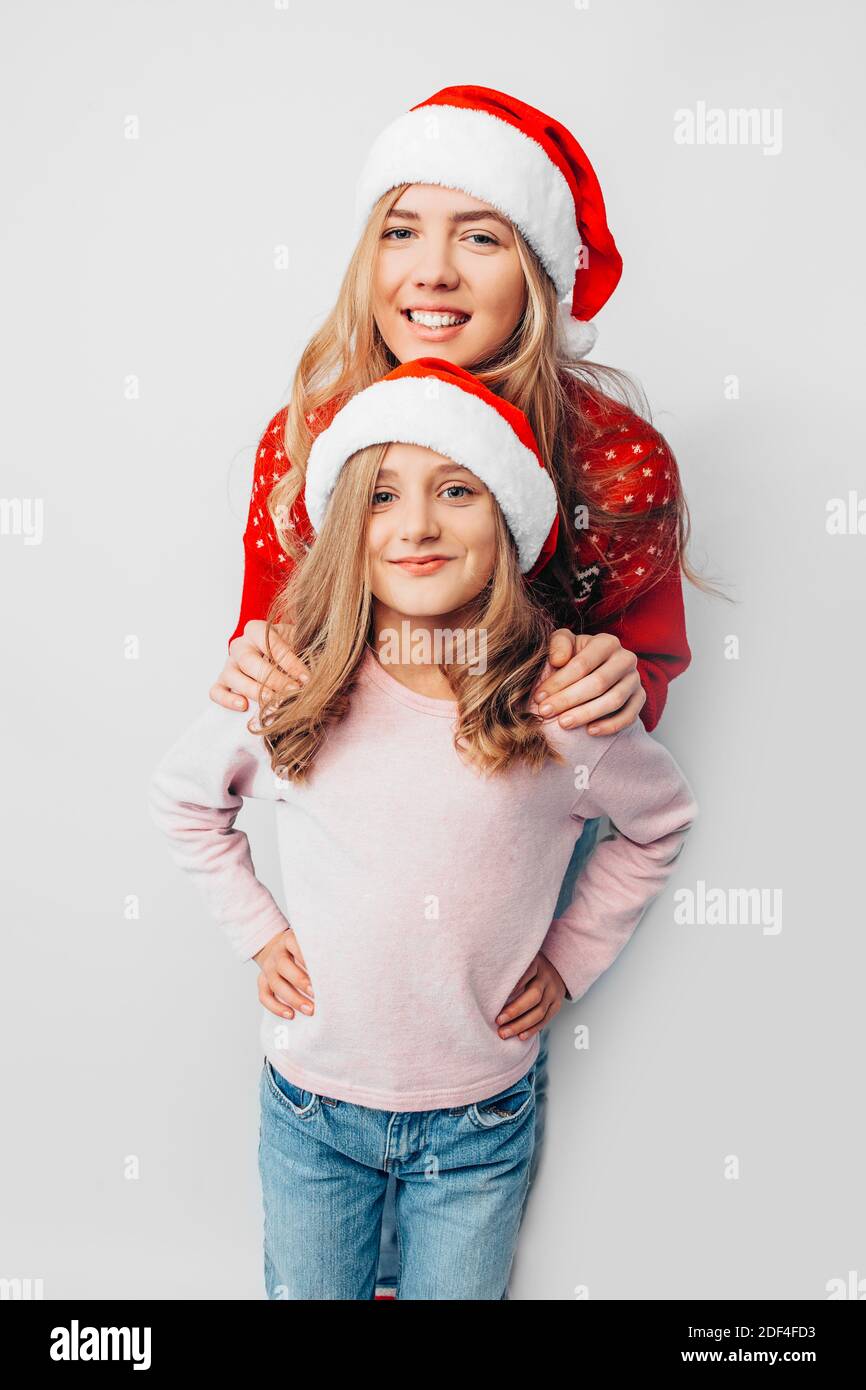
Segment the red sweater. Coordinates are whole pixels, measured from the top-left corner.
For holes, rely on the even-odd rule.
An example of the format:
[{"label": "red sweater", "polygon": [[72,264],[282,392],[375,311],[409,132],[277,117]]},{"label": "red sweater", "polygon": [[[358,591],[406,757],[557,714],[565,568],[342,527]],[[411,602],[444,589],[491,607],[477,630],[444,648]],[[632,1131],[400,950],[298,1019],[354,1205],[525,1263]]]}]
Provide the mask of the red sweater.
[{"label": "red sweater", "polygon": [[[657,582],[654,576],[673,542],[675,518],[670,505],[671,483],[676,477],[676,465],[664,437],[642,418],[622,405],[605,431],[582,452],[579,464],[583,491],[593,491],[607,511],[644,518],[648,512],[658,513],[657,538],[636,546],[627,529],[612,540],[605,535],[578,533],[577,551],[584,568],[584,592],[577,605],[575,630],[612,633],[638,657],[638,671],[647,696],[640,716],[648,732],[656,726],[663,711],[669,682],[686,669],[692,659],[686,636],[681,574],[676,564]],[[258,445],[247,524],[244,534],[245,565],[240,613],[229,644],[250,620],[264,620],[272,599],[287,577],[292,563],[278,545],[266,503],[271,488],[289,466],[282,443],[288,409],[286,405],[271,419]],[[301,495],[295,505],[294,517],[303,535],[309,525]],[[613,480],[592,481],[599,469],[608,472],[616,462],[623,467]],[[333,412],[328,404],[317,414],[322,429]],[[584,402],[584,412],[593,410],[592,402]]]}]

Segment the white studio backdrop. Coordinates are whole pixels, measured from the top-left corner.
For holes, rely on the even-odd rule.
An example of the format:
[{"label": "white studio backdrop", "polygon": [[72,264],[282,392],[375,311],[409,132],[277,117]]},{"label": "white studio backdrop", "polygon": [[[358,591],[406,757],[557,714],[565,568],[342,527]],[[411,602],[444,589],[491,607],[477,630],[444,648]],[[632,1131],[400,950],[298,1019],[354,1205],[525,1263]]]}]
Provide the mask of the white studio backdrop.
[{"label": "white studio backdrop", "polygon": [[[733,605],[685,588],[693,665],[673,686],[659,731],[695,788],[702,813],[670,882],[609,974],[554,1023],[546,1146],[515,1260],[514,1299],[827,1298],[851,1273],[866,1279],[863,1198],[863,743],[860,723],[866,534],[862,426],[862,12],[854,2],[697,5],[686,0],[415,5],[206,1],[7,5],[2,18],[4,398],[2,417],[3,869],[1,1278],[41,1279],[45,1297],[263,1298],[257,1149],[259,1049],[255,965],[239,966],[147,817],[146,784],[157,759],[205,703],[239,610],[243,530],[255,443],[285,399],[299,351],[334,299],[351,247],[354,182],[368,144],[391,118],[446,85],[470,81],[516,94],[572,128],[597,168],[625,268],[593,354],[638,378],[679,461],[694,523],[696,563],[729,584]],[[756,890],[778,907],[773,922],[677,922],[677,893]],[[244,809],[260,875],[279,892],[270,807]],[[707,112],[758,111],[748,139],[707,142]],[[590,1050],[574,1047],[579,1026],[589,1025]]]}]

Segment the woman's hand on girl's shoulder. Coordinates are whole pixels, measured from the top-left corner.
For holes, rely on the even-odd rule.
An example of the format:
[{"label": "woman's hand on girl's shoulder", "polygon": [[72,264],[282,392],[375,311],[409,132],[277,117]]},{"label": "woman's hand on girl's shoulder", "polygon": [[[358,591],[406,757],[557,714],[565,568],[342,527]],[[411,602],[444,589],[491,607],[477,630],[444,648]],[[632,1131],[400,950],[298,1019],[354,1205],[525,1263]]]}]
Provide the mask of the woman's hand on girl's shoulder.
[{"label": "woman's hand on girl's shoulder", "polygon": [[544,674],[533,695],[540,707],[539,711],[544,718],[558,715],[561,727],[587,726],[591,735],[610,735],[635,722],[646,700],[646,694],[638,674],[636,654],[623,647],[615,635],[607,633],[575,635],[567,629],[557,629],[551,636],[548,662],[552,670]]},{"label": "woman's hand on girl's shoulder", "polygon": [[277,664],[268,659],[265,648],[266,623],[262,620],[251,620],[246,623],[243,634],[235,638],[229,646],[229,657],[221,673],[209,691],[210,700],[229,709],[246,710],[251,702],[258,702],[260,684],[264,679],[267,690],[277,694],[285,690],[296,689],[310,678],[307,668],[275,630],[271,630],[271,649]]}]

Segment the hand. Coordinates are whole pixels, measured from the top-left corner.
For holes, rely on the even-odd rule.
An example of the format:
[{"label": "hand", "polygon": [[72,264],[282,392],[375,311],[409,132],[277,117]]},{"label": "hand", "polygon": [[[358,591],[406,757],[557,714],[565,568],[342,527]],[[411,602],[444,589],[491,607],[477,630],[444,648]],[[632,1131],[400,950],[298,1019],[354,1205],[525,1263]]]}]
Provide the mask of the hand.
[{"label": "hand", "polygon": [[516,985],[505,1006],[496,1019],[498,1027],[499,1036],[504,1039],[517,1033],[522,1041],[530,1038],[551,1020],[559,1010],[567,988],[559,973],[549,960],[540,951]]},{"label": "hand", "polygon": [[[246,623],[243,635],[234,639],[229,648],[229,659],[209,693],[211,701],[230,709],[247,710],[250,701],[257,702],[260,681],[266,677],[266,690],[276,694],[287,689],[296,689],[310,678],[307,668],[275,630],[271,629],[271,648],[279,663],[275,666],[265,654],[265,640],[266,624],[263,620],[251,620]],[[289,634],[292,625],[286,623],[284,630]]]},{"label": "hand", "polygon": [[591,735],[612,735],[635,721],[646,700],[646,694],[638,674],[636,654],[622,647],[614,634],[575,635],[566,629],[559,629],[552,635],[547,663],[558,670],[543,674],[534,695],[543,717],[560,714],[559,723],[564,728],[586,725]]},{"label": "hand", "polygon": [[314,1013],[314,1005],[310,1002],[314,997],[312,986],[297,939],[291,928],[287,928],[276,936],[252,958],[261,966],[258,981],[259,998],[264,1007],[280,1017],[293,1018],[297,1009],[306,1014]]}]

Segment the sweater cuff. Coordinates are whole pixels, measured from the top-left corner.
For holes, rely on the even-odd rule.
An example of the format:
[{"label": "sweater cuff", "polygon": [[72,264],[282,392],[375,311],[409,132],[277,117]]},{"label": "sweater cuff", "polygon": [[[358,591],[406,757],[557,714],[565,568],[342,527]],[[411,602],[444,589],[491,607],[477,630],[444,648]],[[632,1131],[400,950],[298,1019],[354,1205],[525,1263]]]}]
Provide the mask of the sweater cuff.
[{"label": "sweater cuff", "polygon": [[258,928],[255,933],[232,942],[232,947],[237,958],[241,963],[250,959],[278,934],[289,929],[289,925],[281,913],[275,912],[273,918]]},{"label": "sweater cuff", "polygon": [[647,698],[640,712],[639,717],[648,733],[653,731],[660,720],[667,699],[667,679],[659,674],[658,670],[644,659],[638,658],[637,667],[638,673]]},{"label": "sweater cuff", "polygon": [[566,999],[572,1002],[580,998],[587,987],[581,978],[575,956],[575,941],[573,927],[559,917],[552,921],[540,950],[561,975],[566,987]]}]

